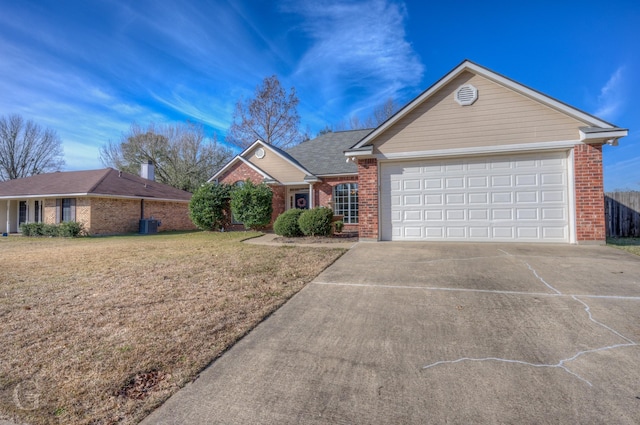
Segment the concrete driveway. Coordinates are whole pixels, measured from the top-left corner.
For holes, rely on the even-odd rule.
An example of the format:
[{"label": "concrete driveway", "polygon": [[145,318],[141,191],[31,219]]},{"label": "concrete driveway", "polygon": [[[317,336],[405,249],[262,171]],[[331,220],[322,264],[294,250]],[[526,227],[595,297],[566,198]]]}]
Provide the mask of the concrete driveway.
[{"label": "concrete driveway", "polygon": [[532,245],[392,243],[359,243],[291,300],[207,369],[197,380],[176,394],[142,423],[147,424],[369,424],[478,423],[640,423],[640,258],[609,247]]}]

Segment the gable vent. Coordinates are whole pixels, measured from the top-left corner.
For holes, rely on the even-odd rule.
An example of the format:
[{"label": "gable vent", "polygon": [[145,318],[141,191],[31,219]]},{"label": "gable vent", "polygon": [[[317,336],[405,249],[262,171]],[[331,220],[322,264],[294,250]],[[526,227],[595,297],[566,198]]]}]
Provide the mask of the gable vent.
[{"label": "gable vent", "polygon": [[455,91],[454,96],[455,101],[461,105],[461,106],[465,106],[473,104],[477,99],[478,95],[478,91],[472,84],[466,84],[461,86]]}]

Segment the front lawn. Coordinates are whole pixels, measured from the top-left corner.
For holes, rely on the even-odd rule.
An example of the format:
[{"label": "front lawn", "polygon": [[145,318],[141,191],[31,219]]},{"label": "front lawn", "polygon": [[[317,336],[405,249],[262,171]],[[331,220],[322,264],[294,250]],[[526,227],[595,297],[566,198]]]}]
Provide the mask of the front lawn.
[{"label": "front lawn", "polygon": [[640,238],[607,238],[607,244],[612,245],[616,247],[624,250],[636,255],[640,255]]},{"label": "front lawn", "polygon": [[292,247],[269,247],[240,243],[242,239],[256,235],[249,233],[195,233],[72,239],[39,239],[12,237],[0,239],[0,342],[0,416],[35,424],[89,424],[136,423],[201,371],[236,341],[287,300],[342,254],[345,250]]}]

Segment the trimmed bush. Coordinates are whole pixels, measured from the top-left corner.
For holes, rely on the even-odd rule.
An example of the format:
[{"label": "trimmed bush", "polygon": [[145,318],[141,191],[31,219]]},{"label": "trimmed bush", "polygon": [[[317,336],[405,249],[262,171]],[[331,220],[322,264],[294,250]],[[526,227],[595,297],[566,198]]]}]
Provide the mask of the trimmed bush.
[{"label": "trimmed bush", "polygon": [[299,218],[298,222],[300,229],[305,236],[327,236],[331,235],[332,228],[333,210],[325,207],[318,207],[305,211]]},{"label": "trimmed bush", "polygon": [[273,229],[276,234],[281,236],[288,237],[298,237],[303,235],[298,223],[299,217],[306,211],[301,209],[289,209],[283,213],[278,216],[274,223]]},{"label": "trimmed bush", "polygon": [[70,221],[61,223],[58,227],[58,236],[63,237],[76,237],[80,236],[85,233],[83,224],[78,222]]},{"label": "trimmed bush", "polygon": [[336,234],[337,233],[341,233],[343,229],[344,225],[344,222],[339,220],[339,221],[334,222],[334,226]]},{"label": "trimmed bush", "polygon": [[42,237],[42,236],[49,237],[78,237],[86,234],[83,224],[78,222],[64,222],[58,225],[41,223],[35,223],[21,224],[20,228],[23,236]]},{"label": "trimmed bush", "polygon": [[234,187],[231,193],[231,208],[233,216],[239,221],[243,223],[246,229],[259,230],[270,224],[272,212],[272,203],[273,193],[269,187],[263,183],[257,185],[247,179],[242,186],[238,186]]},{"label": "trimmed bush", "polygon": [[205,183],[196,190],[191,199],[189,205],[189,212],[190,218],[196,227],[202,230],[218,230],[226,227],[231,223],[227,213],[230,200],[231,186],[226,184],[210,183]]}]

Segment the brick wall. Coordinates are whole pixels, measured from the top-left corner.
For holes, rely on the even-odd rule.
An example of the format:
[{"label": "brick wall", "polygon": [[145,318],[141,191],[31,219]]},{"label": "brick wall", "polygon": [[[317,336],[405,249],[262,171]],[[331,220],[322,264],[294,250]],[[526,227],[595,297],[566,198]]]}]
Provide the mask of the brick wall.
[{"label": "brick wall", "polygon": [[576,238],[578,242],[603,242],[606,238],[606,229],[604,205],[603,171],[602,166],[602,145],[581,144],[574,148],[575,191],[576,207]]},{"label": "brick wall", "polygon": [[161,226],[157,229],[160,231],[195,230],[196,226],[192,222],[189,217],[188,203],[182,202],[175,202],[144,200],[144,218],[153,218],[161,221]]},{"label": "brick wall", "polygon": [[43,215],[43,222],[49,224],[56,224],[56,198],[48,198],[44,200]]},{"label": "brick wall", "polygon": [[362,239],[378,239],[378,166],[377,159],[358,159],[359,207],[359,237]]},{"label": "brick wall", "polygon": [[250,167],[240,161],[235,164],[224,174],[218,178],[219,183],[233,184],[239,181],[244,181],[250,179],[253,183],[258,184],[263,181],[263,176]]},{"label": "brick wall", "polygon": [[89,229],[90,234],[114,234],[136,232],[139,230],[140,211],[141,208],[139,199],[124,199],[102,198],[91,197],[91,225]]},{"label": "brick wall", "polygon": [[75,221],[83,224],[85,229],[85,230],[89,231],[91,220],[91,203],[90,198],[86,197],[76,198],[76,214]]}]

